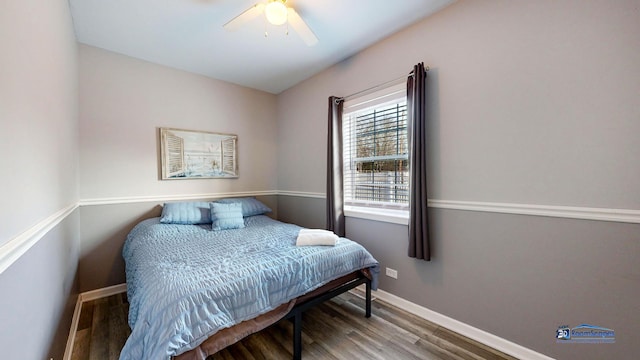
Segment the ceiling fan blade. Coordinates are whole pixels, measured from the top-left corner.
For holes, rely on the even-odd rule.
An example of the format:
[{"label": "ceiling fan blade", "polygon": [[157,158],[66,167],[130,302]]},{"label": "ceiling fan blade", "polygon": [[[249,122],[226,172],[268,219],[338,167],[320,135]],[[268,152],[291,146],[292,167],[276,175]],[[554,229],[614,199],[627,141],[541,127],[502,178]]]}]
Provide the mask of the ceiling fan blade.
[{"label": "ceiling fan blade", "polygon": [[308,46],[313,46],[318,42],[318,38],[300,16],[293,8],[289,7],[288,10],[288,22],[299,35]]},{"label": "ceiling fan blade", "polygon": [[256,4],[231,20],[222,26],[226,31],[234,31],[246,23],[262,14],[264,12],[265,4],[263,3],[256,3]]}]

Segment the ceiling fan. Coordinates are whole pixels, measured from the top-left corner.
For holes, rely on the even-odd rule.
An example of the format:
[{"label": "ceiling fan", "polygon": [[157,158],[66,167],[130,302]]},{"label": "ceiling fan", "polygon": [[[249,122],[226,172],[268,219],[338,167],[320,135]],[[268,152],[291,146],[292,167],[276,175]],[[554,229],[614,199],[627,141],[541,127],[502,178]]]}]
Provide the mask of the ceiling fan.
[{"label": "ceiling fan", "polygon": [[[281,25],[288,23],[300,36],[308,46],[314,46],[319,40],[310,28],[295,10],[293,7],[286,6],[286,0],[270,0],[267,2],[261,2],[257,3],[234,18],[222,26],[225,30],[232,31],[236,30],[244,24],[263,14],[268,22],[274,25]],[[269,35],[265,30],[265,36]]]}]

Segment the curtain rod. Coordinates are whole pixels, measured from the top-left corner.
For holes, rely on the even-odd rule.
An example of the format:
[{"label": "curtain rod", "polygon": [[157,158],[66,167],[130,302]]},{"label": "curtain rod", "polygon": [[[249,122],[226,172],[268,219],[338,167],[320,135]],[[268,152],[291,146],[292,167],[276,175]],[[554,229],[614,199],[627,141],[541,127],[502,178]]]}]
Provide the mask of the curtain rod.
[{"label": "curtain rod", "polygon": [[[364,94],[373,90],[375,90],[385,86],[399,81],[407,78],[407,76],[404,76],[378,84],[364,90],[342,97],[336,99],[336,102],[349,100],[347,99]],[[409,76],[413,76],[415,72],[411,71],[408,75]],[[427,65],[424,70],[429,71],[429,67]]]}]

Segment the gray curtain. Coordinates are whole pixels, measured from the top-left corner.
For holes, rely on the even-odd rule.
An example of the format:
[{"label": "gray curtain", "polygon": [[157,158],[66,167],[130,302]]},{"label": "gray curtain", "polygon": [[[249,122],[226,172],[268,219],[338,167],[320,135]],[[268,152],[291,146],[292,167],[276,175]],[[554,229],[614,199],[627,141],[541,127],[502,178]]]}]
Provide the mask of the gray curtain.
[{"label": "gray curtain", "polygon": [[342,125],[343,99],[337,97],[329,96],[328,117],[327,165],[326,213],[326,229],[332,231],[339,236],[345,237],[344,201],[343,192],[343,169],[342,158],[343,154],[342,139]]},{"label": "gray curtain", "polygon": [[427,150],[426,127],[426,79],[427,75],[423,62],[414,66],[413,74],[407,79],[407,109],[408,131],[410,146],[410,203],[409,226],[409,257],[430,261],[430,248],[428,218],[427,173]]}]

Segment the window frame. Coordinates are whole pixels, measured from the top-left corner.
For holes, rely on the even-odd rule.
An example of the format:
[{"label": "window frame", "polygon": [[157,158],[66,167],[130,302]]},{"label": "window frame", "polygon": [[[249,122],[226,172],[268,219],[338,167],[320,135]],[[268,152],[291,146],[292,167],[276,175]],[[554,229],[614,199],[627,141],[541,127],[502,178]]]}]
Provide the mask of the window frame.
[{"label": "window frame", "polygon": [[[353,127],[349,128],[351,121],[354,121],[348,117],[387,107],[391,104],[404,103],[406,106],[406,84],[397,84],[347,100],[344,105],[343,116],[343,135],[341,140],[343,144],[343,193],[345,194],[344,205],[345,216],[408,225],[409,211],[409,202],[402,204],[396,202],[388,203],[353,199],[350,195],[354,192],[347,187],[353,184],[348,177],[355,173],[348,158],[353,159],[353,153],[357,151],[354,144],[350,149],[348,142],[356,140],[350,138]],[[408,133],[406,137],[406,154],[386,155],[381,157],[388,157],[392,160],[407,161],[407,172],[410,168],[410,153]],[[407,194],[410,195],[410,188],[409,179],[407,179]],[[405,125],[405,131],[407,132],[409,127]]]}]

